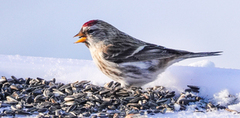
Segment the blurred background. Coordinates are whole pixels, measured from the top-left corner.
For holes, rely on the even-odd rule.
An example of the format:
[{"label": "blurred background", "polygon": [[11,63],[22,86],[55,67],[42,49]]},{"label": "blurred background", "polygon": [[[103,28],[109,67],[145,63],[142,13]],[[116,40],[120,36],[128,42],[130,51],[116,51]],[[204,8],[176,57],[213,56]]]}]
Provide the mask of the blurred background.
[{"label": "blurred background", "polygon": [[223,56],[191,59],[176,63],[179,65],[187,65],[190,63],[205,59],[215,63],[216,67],[227,68],[240,69],[240,52],[239,54],[240,46],[240,0],[234,0],[229,1],[223,0],[205,0],[197,1],[187,0],[183,1],[147,0],[130,0],[112,1],[108,0],[94,1],[86,1],[74,0],[70,1],[58,0],[43,0],[39,1],[25,0],[1,0],[0,5],[0,55],[13,55],[32,56],[43,57],[66,58],[90,60],[92,59],[89,51],[84,44],[73,44],[79,39],[72,37],[78,33],[82,25],[86,22],[93,19],[101,19],[111,24],[127,34],[144,41],[161,45],[170,48],[192,51],[196,52],[205,51],[224,51]]}]

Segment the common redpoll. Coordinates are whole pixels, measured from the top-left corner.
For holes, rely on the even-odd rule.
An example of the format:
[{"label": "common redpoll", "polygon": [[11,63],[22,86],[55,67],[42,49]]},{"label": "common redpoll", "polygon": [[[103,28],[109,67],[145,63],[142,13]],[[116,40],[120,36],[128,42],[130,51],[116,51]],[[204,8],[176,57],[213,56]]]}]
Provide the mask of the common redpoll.
[{"label": "common redpoll", "polygon": [[81,38],[74,43],[78,43],[83,42],[89,49],[94,62],[99,68],[102,72],[112,79],[116,81],[122,83],[120,84],[127,87],[134,86],[141,86],[150,82],[154,81],[160,73],[161,73],[168,67],[174,63],[185,59],[190,58],[209,56],[213,56],[220,55],[221,52],[204,52],[196,53],[185,51],[166,48],[162,46],[149,43],[142,41],[132,37],[125,33],[119,30],[113,26],[101,20],[90,20],[83,25],[79,33],[74,36]]}]

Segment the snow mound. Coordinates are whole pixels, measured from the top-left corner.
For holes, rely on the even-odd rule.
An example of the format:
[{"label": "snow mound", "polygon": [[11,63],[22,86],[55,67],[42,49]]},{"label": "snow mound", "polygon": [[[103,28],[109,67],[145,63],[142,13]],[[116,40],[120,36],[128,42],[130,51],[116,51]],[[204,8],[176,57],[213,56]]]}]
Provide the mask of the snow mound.
[{"label": "snow mound", "polygon": [[[194,85],[200,87],[200,91],[199,95],[202,97],[207,98],[216,105],[219,104],[223,105],[231,109],[236,110],[240,113],[240,85],[239,87],[240,79],[240,70],[234,69],[216,68],[213,62],[205,60],[188,65],[190,66],[172,66],[165,71],[164,73],[160,74],[157,80],[146,85],[143,87],[148,87],[157,85],[164,86],[171,89],[176,91],[177,94],[183,91],[187,88],[187,85]],[[49,80],[55,78],[61,82],[66,83],[84,80],[91,80],[95,84],[102,85],[112,80],[108,78],[108,77],[101,73],[92,61],[88,60],[66,59],[52,58],[36,57],[13,55],[0,55],[0,75],[8,78],[12,75],[19,77],[30,77],[34,78],[39,77]],[[206,113],[199,116],[206,117],[217,117],[220,115],[224,117],[235,117],[229,112],[224,111],[220,111],[216,113]],[[181,111],[181,112],[172,114],[164,115],[164,117],[184,117],[182,116],[191,117],[197,117],[198,113],[190,113],[186,111]],[[180,107],[176,105],[175,107]]]},{"label": "snow mound", "polygon": [[206,60],[202,60],[194,63],[192,63],[187,66],[198,67],[215,67],[215,64],[213,62]]}]

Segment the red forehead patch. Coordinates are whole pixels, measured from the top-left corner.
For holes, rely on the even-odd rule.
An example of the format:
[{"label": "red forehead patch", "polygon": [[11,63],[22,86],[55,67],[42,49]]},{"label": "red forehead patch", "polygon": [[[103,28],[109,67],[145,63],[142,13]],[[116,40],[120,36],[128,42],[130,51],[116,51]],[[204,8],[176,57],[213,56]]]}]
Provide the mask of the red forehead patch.
[{"label": "red forehead patch", "polygon": [[91,20],[83,24],[83,27],[90,26],[91,26],[97,23],[97,20]]}]

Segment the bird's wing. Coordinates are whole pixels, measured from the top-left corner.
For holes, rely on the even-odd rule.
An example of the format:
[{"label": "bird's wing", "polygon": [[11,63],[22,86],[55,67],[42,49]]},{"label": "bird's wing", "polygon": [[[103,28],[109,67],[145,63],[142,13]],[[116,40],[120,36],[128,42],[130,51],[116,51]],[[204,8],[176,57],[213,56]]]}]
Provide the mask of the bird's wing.
[{"label": "bird's wing", "polygon": [[172,49],[168,49],[164,47],[153,44],[148,43],[144,43],[146,44],[135,46],[132,45],[126,46],[128,44],[122,45],[110,45],[106,46],[105,50],[103,54],[105,59],[109,61],[116,62],[114,63],[130,62],[143,61],[155,59],[162,59],[171,58],[171,57],[183,55],[191,52],[176,50]]}]

